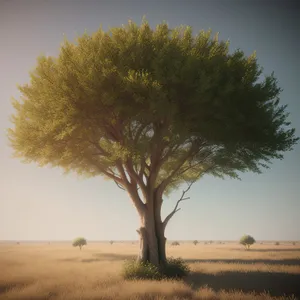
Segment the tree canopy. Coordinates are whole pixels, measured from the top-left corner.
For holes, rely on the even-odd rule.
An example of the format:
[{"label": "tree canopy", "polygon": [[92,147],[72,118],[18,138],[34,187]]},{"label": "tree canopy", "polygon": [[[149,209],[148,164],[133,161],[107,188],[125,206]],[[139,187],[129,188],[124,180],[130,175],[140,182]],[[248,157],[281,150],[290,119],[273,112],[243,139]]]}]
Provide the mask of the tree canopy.
[{"label": "tree canopy", "polygon": [[72,244],[74,248],[75,247],[79,247],[81,251],[82,246],[87,245],[87,243],[86,239],[82,237],[77,237],[79,238],[74,239]]},{"label": "tree canopy", "polygon": [[140,26],[130,22],[125,26],[104,32],[101,28],[92,35],[84,34],[74,43],[64,40],[58,57],[39,56],[36,67],[30,74],[30,83],[19,86],[22,99],[12,101],[16,112],[12,119],[15,128],[9,130],[9,137],[16,156],[24,158],[26,162],[36,162],[42,166],[48,164],[61,167],[67,172],[74,171],[81,175],[90,176],[103,175],[112,179],[119,185],[126,188],[125,176],[143,187],[145,180],[152,181],[153,186],[161,186],[166,193],[184,181],[196,180],[205,173],[222,177],[226,175],[237,178],[239,172],[251,171],[259,173],[275,158],[281,159],[285,151],[291,150],[298,139],[294,136],[295,131],[287,120],[286,105],[281,105],[279,99],[280,89],[273,74],[265,76],[264,81],[257,81],[262,73],[254,54],[248,57],[239,49],[230,54],[228,42],[218,41],[218,34],[211,38],[211,31],[194,34],[189,26],[170,29],[165,22],[152,29],[145,20]]},{"label": "tree canopy", "polygon": [[246,234],[242,236],[240,240],[240,244],[245,246],[247,248],[245,249],[249,249],[251,245],[255,243],[256,242],[254,238],[252,236],[248,235],[246,235]]}]

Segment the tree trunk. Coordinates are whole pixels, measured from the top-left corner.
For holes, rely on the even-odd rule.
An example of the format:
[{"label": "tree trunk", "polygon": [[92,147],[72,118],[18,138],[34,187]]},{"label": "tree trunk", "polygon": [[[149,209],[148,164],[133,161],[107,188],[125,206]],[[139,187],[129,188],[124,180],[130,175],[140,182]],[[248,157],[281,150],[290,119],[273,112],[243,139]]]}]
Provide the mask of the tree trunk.
[{"label": "tree trunk", "polygon": [[155,201],[153,205],[147,204],[145,213],[141,217],[141,226],[139,230],[137,230],[140,236],[140,251],[138,257],[138,261],[143,262],[149,262],[157,266],[163,266],[166,262],[166,239],[164,235],[164,228],[160,216],[160,207],[155,207]]}]

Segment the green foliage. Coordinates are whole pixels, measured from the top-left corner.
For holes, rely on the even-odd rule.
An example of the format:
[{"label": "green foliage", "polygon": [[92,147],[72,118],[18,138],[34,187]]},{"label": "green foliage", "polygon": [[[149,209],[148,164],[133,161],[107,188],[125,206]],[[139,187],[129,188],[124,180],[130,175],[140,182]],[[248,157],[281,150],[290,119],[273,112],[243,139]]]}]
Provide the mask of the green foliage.
[{"label": "green foliage", "polygon": [[281,91],[273,74],[265,76],[263,81],[258,81],[262,71],[254,54],[247,57],[240,49],[229,54],[229,43],[218,40],[217,36],[211,38],[211,31],[193,34],[190,27],[169,28],[165,22],[152,29],[145,19],[139,27],[131,21],[125,26],[104,32],[101,28],[91,36],[84,34],[74,43],[65,40],[57,57],[39,56],[35,69],[30,73],[30,82],[19,86],[21,98],[12,102],[16,113],[11,117],[14,127],[8,130],[9,139],[17,157],[23,158],[25,162],[35,162],[42,166],[47,165],[62,167],[66,172],[73,171],[80,175],[89,176],[103,175],[111,179],[120,172],[120,164],[127,166],[130,162],[137,172],[143,170],[145,176],[149,176],[150,164],[156,164],[158,172],[155,182],[156,186],[173,174],[165,192],[169,192],[184,181],[196,180],[207,173],[220,177],[227,176],[238,178],[238,172],[252,171],[259,173],[270,164],[273,158],[283,159],[283,152],[291,150],[298,140],[287,119],[286,105],[280,105],[279,96]]},{"label": "green foliage", "polygon": [[177,241],[175,241],[170,244],[173,246],[179,246],[181,244]]},{"label": "green foliage", "polygon": [[82,246],[87,245],[87,243],[86,239],[82,237],[77,237],[79,238],[74,239],[72,244],[74,248],[75,247],[79,247],[81,251]]},{"label": "green foliage", "polygon": [[198,242],[197,240],[194,240],[193,243],[195,246],[199,243]]},{"label": "green foliage", "polygon": [[184,277],[188,275],[190,271],[189,266],[185,263],[183,259],[179,258],[174,258],[172,257],[167,259],[167,262],[161,267],[157,267],[152,264],[148,262],[144,263],[133,260],[126,261],[123,267],[122,273],[123,279],[136,280],[159,280],[172,278],[173,279],[179,279]]},{"label": "green foliage", "polygon": [[130,260],[125,262],[122,272],[122,275],[124,279],[135,280],[141,279],[148,280],[158,280],[162,279],[162,275],[159,270],[160,269],[149,262],[144,262],[146,263],[136,261],[134,260]]},{"label": "green foliage", "polygon": [[243,235],[245,236],[242,236],[240,240],[240,244],[244,245],[247,250],[249,250],[251,245],[255,243],[256,242],[254,238],[252,236],[248,235]]},{"label": "green foliage", "polygon": [[171,257],[167,259],[167,263],[166,264],[162,269],[162,271],[161,271],[164,277],[167,278],[180,279],[186,276],[190,273],[190,269],[186,262],[181,258],[175,258]]}]

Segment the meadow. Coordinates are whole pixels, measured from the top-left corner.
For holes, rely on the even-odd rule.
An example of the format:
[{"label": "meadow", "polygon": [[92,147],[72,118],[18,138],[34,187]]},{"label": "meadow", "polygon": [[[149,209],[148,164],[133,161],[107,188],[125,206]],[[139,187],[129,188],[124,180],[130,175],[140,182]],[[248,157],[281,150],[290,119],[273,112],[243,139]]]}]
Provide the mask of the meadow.
[{"label": "meadow", "polygon": [[245,251],[243,247],[237,243],[233,242],[206,244],[202,242],[195,246],[192,242],[181,242],[179,247],[168,245],[167,250],[168,256],[181,257],[187,261],[192,271],[188,277],[180,281],[125,281],[121,276],[123,261],[135,257],[138,251],[139,245],[131,242],[99,243],[88,243],[81,251],[77,248],[72,247],[71,243],[12,243],[0,243],[0,299],[69,299],[136,300],[140,299],[151,300],[216,299],[300,299],[300,244],[293,245],[287,242],[283,242],[276,246],[273,242],[253,245],[250,251]]}]

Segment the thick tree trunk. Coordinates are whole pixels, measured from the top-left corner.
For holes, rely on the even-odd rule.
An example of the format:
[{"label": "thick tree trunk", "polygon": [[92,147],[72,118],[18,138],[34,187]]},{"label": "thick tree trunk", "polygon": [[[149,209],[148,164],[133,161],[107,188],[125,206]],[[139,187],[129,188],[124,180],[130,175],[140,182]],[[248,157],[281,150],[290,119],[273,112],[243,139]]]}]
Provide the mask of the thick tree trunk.
[{"label": "thick tree trunk", "polygon": [[149,262],[157,266],[163,266],[166,262],[166,239],[164,235],[164,228],[160,216],[160,207],[156,207],[156,209],[153,209],[153,206],[148,205],[145,214],[141,218],[141,226],[139,230],[137,230],[140,236],[140,251],[138,257],[138,261],[143,262]]}]

